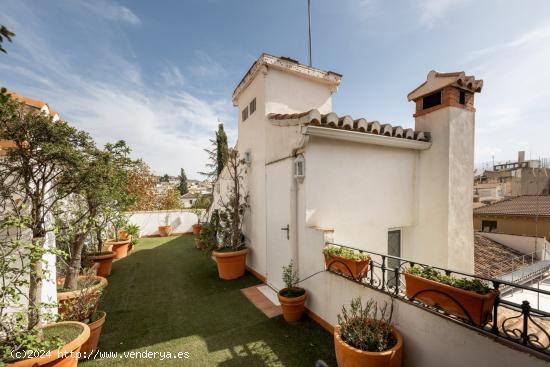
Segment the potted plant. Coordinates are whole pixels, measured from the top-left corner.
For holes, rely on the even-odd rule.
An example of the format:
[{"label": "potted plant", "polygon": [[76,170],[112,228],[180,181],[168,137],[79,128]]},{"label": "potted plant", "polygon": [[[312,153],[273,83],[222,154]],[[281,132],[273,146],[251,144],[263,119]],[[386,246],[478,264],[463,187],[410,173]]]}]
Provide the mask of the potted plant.
[{"label": "potted plant", "polygon": [[347,248],[333,245],[330,245],[323,248],[323,252],[325,259],[326,269],[357,279],[361,279],[368,271],[370,260],[369,255]]},{"label": "potted plant", "polygon": [[[81,347],[90,336],[90,328],[84,323],[67,321],[69,322],[60,322],[51,324],[26,332],[24,336],[28,347],[23,346],[16,350],[9,350],[13,347],[6,344],[6,359],[10,367],[28,367],[43,366],[54,367],[77,366],[78,362],[77,353],[81,351]],[[24,358],[33,355],[38,355],[34,358]]]},{"label": "potted plant", "polygon": [[231,182],[227,196],[220,199],[220,205],[221,209],[219,212],[220,223],[219,234],[221,238],[221,243],[217,249],[213,252],[217,265],[219,277],[225,280],[237,279],[245,274],[247,250],[242,232],[243,217],[248,206],[248,195],[244,192],[242,182],[245,168],[244,161],[239,158],[237,150],[233,149],[229,151],[226,167],[228,176]]},{"label": "potted plant", "polygon": [[343,305],[342,313],[338,315],[338,323],[334,330],[334,339],[336,359],[339,367],[375,366],[380,367],[400,367],[402,360],[403,338],[397,329],[392,325],[391,321],[393,310],[393,303],[388,313],[388,306],[386,302],[382,308],[371,298],[364,307],[359,297],[352,300],[349,310]]},{"label": "potted plant", "polygon": [[140,231],[140,227],[134,224],[128,224],[126,228],[126,230],[129,236],[130,242],[129,248],[129,252],[133,251],[134,246],[138,244],[139,243]]},{"label": "potted plant", "polygon": [[499,294],[498,290],[491,289],[477,279],[457,278],[442,274],[438,271],[430,267],[424,267],[414,266],[405,270],[406,294],[408,298],[420,301],[427,305],[440,307],[450,314],[469,321],[479,326],[483,326],[490,321],[495,300]]},{"label": "potted plant", "polygon": [[91,357],[93,352],[97,349],[99,342],[101,331],[107,315],[105,311],[98,311],[99,302],[103,292],[103,289],[95,287],[91,285],[85,288],[79,293],[77,297],[71,299],[65,302],[62,309],[59,314],[60,321],[77,321],[88,325],[90,332],[90,336],[82,346],[80,351],[82,359]]},{"label": "potted plant", "polygon": [[107,279],[103,277],[94,275],[79,275],[76,289],[69,289],[64,287],[65,282],[65,278],[61,277],[57,279],[57,295],[58,309],[59,313],[63,313],[65,311],[66,305],[70,305],[74,299],[80,298],[82,294],[94,294],[97,296],[95,300],[88,296],[88,302],[93,306],[97,306],[101,292],[108,284]]},{"label": "potted plant", "polygon": [[290,322],[296,322],[301,318],[305,309],[306,293],[305,289],[295,286],[299,281],[297,272],[292,260],[288,266],[283,266],[283,280],[286,286],[278,292],[278,297],[282,310],[285,321]]},{"label": "potted plant", "polygon": [[[0,342],[0,365],[6,363],[10,366],[26,367],[42,365],[53,366],[76,366],[76,356],[70,352],[77,352],[89,336],[90,332],[87,325],[75,322],[67,323],[52,323],[51,315],[43,312],[47,307],[56,306],[49,304],[28,302],[30,290],[28,280],[33,270],[27,266],[21,266],[21,260],[27,257],[39,258],[45,254],[53,254],[60,255],[59,251],[50,247],[44,247],[43,241],[36,238],[28,239],[25,229],[27,219],[16,206],[17,202],[11,202],[14,213],[2,212],[5,216],[0,219],[0,232],[4,234],[0,238],[0,276],[2,286],[0,288]],[[46,267],[42,275],[44,281],[53,276]],[[51,324],[41,327],[40,321]]]},{"label": "potted plant", "polygon": [[200,234],[200,231],[202,227],[201,221],[201,217],[203,212],[203,209],[193,208],[191,210],[197,217],[197,223],[194,223],[192,226],[192,234],[196,236]]},{"label": "potted plant", "polygon": [[165,217],[164,218],[164,225],[158,227],[158,230],[161,237],[165,237],[170,236],[170,235],[172,232],[172,227],[169,223],[169,213],[166,213]]},{"label": "potted plant", "polygon": [[97,266],[97,270],[96,275],[106,278],[111,274],[112,268],[112,262],[116,255],[115,251],[99,251],[97,252],[92,252],[87,254],[87,258]]}]

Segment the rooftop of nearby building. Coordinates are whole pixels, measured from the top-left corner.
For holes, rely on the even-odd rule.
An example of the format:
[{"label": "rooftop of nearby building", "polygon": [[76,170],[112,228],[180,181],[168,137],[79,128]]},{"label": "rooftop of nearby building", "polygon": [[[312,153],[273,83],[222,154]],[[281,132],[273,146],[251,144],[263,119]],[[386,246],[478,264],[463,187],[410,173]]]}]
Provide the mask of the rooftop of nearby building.
[{"label": "rooftop of nearby building", "polygon": [[28,106],[39,110],[41,109],[45,106],[47,106],[49,115],[53,117],[60,114],[56,111],[52,110],[48,104],[47,103],[37,99],[32,98],[17,94],[17,93],[11,90],[10,90],[6,93],[13,99],[23,103]]},{"label": "rooftop of nearby building", "polygon": [[503,200],[499,202],[474,209],[474,214],[498,215],[521,216],[539,216],[550,217],[550,196],[546,195],[524,195]]},{"label": "rooftop of nearby building", "polygon": [[[522,266],[522,262],[516,259],[521,258],[524,254],[500,243],[486,237],[481,233],[475,233],[474,238],[474,262],[475,274],[481,276],[489,278],[496,278],[502,275],[510,272]],[[524,263],[523,265],[529,265]]]}]

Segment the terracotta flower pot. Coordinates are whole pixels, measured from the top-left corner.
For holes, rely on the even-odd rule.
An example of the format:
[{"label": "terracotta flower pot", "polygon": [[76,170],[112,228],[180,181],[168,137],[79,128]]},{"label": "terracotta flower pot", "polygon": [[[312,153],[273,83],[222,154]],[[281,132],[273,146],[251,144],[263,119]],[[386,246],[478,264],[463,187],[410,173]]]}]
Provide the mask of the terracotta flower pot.
[{"label": "terracotta flower pot", "polygon": [[302,290],[304,294],[294,297],[288,297],[283,295],[289,288],[285,288],[280,290],[278,294],[278,298],[281,305],[282,310],[285,321],[290,322],[295,322],[299,320],[302,316],[304,312],[305,308],[306,295],[306,291],[301,288],[296,288],[296,290]]},{"label": "terracotta flower pot", "polygon": [[118,236],[119,240],[126,240],[128,237],[128,231],[123,229],[119,229],[118,232]]},{"label": "terracotta flower pot", "polygon": [[482,326],[492,319],[491,318],[494,303],[499,292],[495,290],[491,290],[486,294],[479,294],[472,291],[468,291],[407,273],[405,271],[406,289],[406,294],[408,298],[418,300],[429,306],[437,306],[443,309],[450,314],[469,321],[473,321],[474,324]]},{"label": "terracotta flower pot", "polygon": [[[69,291],[57,292],[58,309],[59,313],[63,313],[65,310],[65,304],[72,302],[72,300],[80,296],[84,289],[78,289],[73,291]],[[89,292],[95,290],[101,291],[109,284],[106,278],[98,276],[78,276],[78,282],[85,281],[93,282],[93,286],[86,288],[86,292]],[[65,278],[57,278],[57,286],[63,285]],[[99,302],[99,293],[96,301]]]},{"label": "terracotta flower pot", "polygon": [[229,252],[223,252],[213,251],[213,254],[216,260],[219,276],[221,279],[228,280],[236,279],[243,276],[245,272],[247,249],[237,251]]},{"label": "terracotta flower pot", "polygon": [[94,263],[94,265],[98,265],[97,275],[103,277],[107,277],[111,274],[112,268],[112,262],[116,255],[115,251],[110,251],[90,256],[90,258]]},{"label": "terracotta flower pot", "polygon": [[93,322],[88,324],[90,331],[90,335],[88,339],[82,346],[80,351],[82,356],[81,360],[82,359],[89,358],[95,350],[97,350],[101,333],[102,328],[106,318],[106,313],[102,311],[97,311],[103,315],[97,320]]},{"label": "terracotta flower pot", "polygon": [[201,224],[197,223],[192,225],[192,229],[193,235],[199,235],[201,228],[202,228]]},{"label": "terracotta flower pot", "polygon": [[355,279],[359,279],[363,277],[368,271],[369,267],[370,259],[364,260],[355,260],[342,257],[334,255],[330,255],[324,254],[326,267],[327,269],[344,275],[353,277]]},{"label": "terracotta flower pot", "polygon": [[90,335],[90,328],[85,324],[73,321],[66,321],[44,326],[44,329],[49,328],[53,328],[65,325],[73,325],[80,328],[82,330],[78,336],[58,350],[54,350],[49,353],[45,353],[41,356],[36,358],[22,360],[9,364],[10,367],[33,367],[37,366],[52,367],[75,367],[78,363],[76,352],[80,351],[81,347],[88,339]]},{"label": "terracotta flower pot", "polygon": [[386,351],[380,352],[370,352],[361,350],[351,346],[342,340],[340,334],[340,327],[338,324],[334,329],[334,337],[335,351],[338,367],[362,367],[366,366],[373,367],[401,367],[402,358],[403,338],[397,329],[393,326],[392,334],[397,340],[396,345]]},{"label": "terracotta flower pot", "polygon": [[165,237],[169,236],[172,232],[172,226],[168,225],[166,226],[160,226],[158,227],[158,231],[161,237]]},{"label": "terracotta flower pot", "polygon": [[123,258],[127,256],[128,252],[129,245],[131,241],[129,239],[121,241],[116,241],[113,239],[109,239],[111,240],[106,241],[105,246],[109,246],[110,250],[108,251],[114,251],[115,253],[115,257],[113,258],[118,259]]}]

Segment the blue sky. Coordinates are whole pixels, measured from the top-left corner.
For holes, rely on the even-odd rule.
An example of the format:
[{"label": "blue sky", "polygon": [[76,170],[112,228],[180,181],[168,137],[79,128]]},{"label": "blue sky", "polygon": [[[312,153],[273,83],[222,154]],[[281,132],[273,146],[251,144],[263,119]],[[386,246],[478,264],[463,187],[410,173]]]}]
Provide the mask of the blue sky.
[{"label": "blue sky", "polygon": [[[28,96],[45,100],[67,120],[92,134],[100,144],[124,138],[132,146],[135,157],[143,157],[157,173],[175,174],[183,166],[191,177],[197,177],[207,158],[201,149],[207,146],[219,119],[224,122],[232,140],[236,137],[236,112],[231,104],[231,92],[251,64],[262,52],[291,57],[307,63],[307,0],[263,1],[239,0],[135,1],[38,1],[2,0],[0,22],[16,33],[13,44],[6,44],[8,55],[0,55],[0,84]],[[334,112],[411,127],[414,105],[406,101],[406,94],[424,80],[429,70],[448,71],[463,70],[485,81],[483,93],[477,95],[476,162],[514,159],[518,150],[527,150],[527,157],[548,156],[550,129],[550,1],[443,0],[392,1],[374,0],[312,0],[313,66],[338,72],[344,75],[339,91],[334,97]]]}]

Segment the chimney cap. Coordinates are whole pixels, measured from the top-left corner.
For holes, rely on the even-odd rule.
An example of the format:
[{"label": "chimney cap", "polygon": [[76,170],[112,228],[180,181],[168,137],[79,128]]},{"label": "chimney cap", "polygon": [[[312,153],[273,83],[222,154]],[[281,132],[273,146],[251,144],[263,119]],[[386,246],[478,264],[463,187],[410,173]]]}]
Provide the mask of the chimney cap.
[{"label": "chimney cap", "polygon": [[427,80],[408,94],[407,97],[409,101],[414,100],[437,91],[448,86],[453,86],[473,93],[477,92],[481,92],[483,84],[483,80],[476,80],[474,76],[467,76],[464,71],[456,72],[443,73],[432,70],[427,74]]}]

